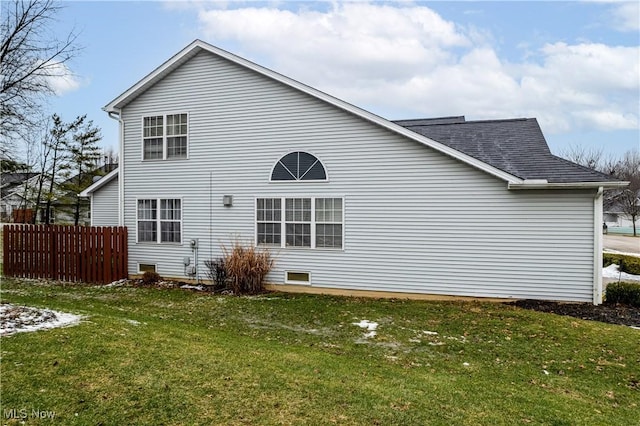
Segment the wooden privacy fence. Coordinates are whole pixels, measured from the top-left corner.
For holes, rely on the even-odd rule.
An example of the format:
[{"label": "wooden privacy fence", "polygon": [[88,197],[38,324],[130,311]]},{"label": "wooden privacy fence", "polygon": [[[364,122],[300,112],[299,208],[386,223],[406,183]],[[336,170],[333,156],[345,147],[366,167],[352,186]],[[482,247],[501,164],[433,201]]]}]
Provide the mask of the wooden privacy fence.
[{"label": "wooden privacy fence", "polygon": [[127,277],[127,227],[97,227],[50,225],[5,225],[3,229],[3,273],[7,276],[30,278],[45,278],[66,281],[80,281],[90,283],[108,283]]}]

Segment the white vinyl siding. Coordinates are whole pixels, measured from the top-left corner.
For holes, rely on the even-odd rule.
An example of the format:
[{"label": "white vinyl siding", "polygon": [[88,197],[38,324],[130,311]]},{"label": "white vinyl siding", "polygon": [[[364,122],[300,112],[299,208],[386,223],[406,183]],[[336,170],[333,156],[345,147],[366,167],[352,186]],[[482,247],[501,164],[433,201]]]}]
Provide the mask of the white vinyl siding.
[{"label": "white vinyl siding", "polygon": [[[131,230],[136,228],[136,200],[180,194],[182,201],[182,240],[199,239],[200,259],[221,257],[222,247],[237,239],[249,245],[257,242],[256,203],[257,198],[336,198],[336,194],[343,195],[343,249],[274,248],[275,264],[266,281],[284,284],[286,271],[310,271],[315,287],[454,295],[591,301],[593,284],[593,190],[533,191],[508,191],[506,182],[406,138],[207,52],[201,51],[123,108],[124,132],[124,222]],[[189,161],[163,162],[141,162],[142,118],[156,111],[189,111]],[[130,232],[130,273],[137,273],[137,263],[153,260],[162,276],[184,277],[183,257],[193,256],[189,245],[135,244],[135,233]],[[312,152],[324,165],[331,181],[269,182],[273,167],[287,152]],[[223,206],[223,195],[233,195],[233,207]],[[201,277],[205,269],[199,264]]]},{"label": "white vinyl siding", "polygon": [[91,194],[91,224],[94,226],[119,226],[119,201],[118,178],[116,177],[98,190]]}]

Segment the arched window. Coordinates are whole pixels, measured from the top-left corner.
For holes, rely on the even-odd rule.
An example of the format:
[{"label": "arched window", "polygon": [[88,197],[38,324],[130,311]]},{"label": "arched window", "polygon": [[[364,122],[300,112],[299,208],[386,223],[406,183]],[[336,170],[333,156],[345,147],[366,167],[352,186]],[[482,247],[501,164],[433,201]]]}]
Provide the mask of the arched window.
[{"label": "arched window", "polygon": [[297,181],[320,180],[327,180],[325,168],[317,158],[309,153],[297,151],[289,153],[280,159],[274,167],[271,176],[271,181]]}]

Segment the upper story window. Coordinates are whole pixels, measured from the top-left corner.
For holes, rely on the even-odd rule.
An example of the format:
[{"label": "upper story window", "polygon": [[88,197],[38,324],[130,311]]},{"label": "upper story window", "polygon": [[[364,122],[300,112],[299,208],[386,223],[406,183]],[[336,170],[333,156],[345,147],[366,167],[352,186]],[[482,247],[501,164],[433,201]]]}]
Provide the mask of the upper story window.
[{"label": "upper story window", "polygon": [[323,181],[327,180],[326,172],[322,163],[314,156],[306,152],[296,151],[288,154],[281,158],[274,167],[271,176],[271,181],[307,181],[318,180]]},{"label": "upper story window", "polygon": [[143,160],[159,160],[181,158],[187,158],[188,138],[188,117],[186,113],[174,114],[151,116],[147,116],[143,117]]}]

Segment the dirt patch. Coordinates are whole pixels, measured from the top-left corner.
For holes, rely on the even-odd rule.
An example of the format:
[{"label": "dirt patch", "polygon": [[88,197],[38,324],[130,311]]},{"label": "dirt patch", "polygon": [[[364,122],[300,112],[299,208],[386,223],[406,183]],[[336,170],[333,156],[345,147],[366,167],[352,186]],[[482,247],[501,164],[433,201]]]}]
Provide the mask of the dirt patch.
[{"label": "dirt patch", "polygon": [[598,321],[613,324],[640,327],[640,308],[623,305],[596,305],[584,303],[567,303],[533,300],[520,300],[510,304],[521,308],[574,317],[586,320]]}]

